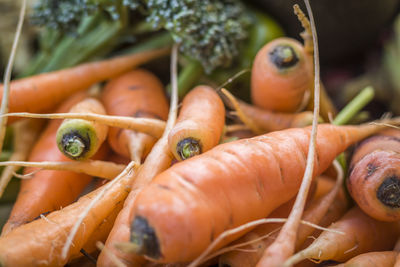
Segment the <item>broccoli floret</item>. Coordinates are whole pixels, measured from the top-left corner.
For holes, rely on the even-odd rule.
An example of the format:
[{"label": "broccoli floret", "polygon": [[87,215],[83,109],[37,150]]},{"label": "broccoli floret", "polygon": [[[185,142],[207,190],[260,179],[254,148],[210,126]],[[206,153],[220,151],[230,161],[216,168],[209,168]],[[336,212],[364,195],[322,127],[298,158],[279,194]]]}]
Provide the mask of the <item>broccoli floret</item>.
[{"label": "broccoli floret", "polygon": [[246,28],[250,25],[250,20],[244,7],[238,0],[205,0],[201,1],[193,0],[147,0],[146,5],[149,14],[147,18],[148,22],[152,23],[154,28],[164,28],[170,32],[174,38],[175,42],[180,43],[180,49],[182,53],[196,59],[201,62],[206,72],[209,73],[215,68],[219,66],[229,66],[234,58],[239,52],[239,47],[241,43],[247,36]]}]

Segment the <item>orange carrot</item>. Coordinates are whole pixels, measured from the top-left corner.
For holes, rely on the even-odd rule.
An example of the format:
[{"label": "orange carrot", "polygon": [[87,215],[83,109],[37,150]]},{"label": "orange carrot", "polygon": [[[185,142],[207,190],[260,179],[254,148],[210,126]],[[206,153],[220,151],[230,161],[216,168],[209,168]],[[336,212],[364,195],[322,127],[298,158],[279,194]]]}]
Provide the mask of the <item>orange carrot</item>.
[{"label": "orange carrot", "polygon": [[[203,154],[175,165],[155,178],[153,182],[139,194],[132,212],[131,240],[137,247],[137,253],[145,255],[153,260],[161,262],[179,262],[192,260],[208,246],[214,238],[227,229],[233,228],[244,223],[267,216],[271,211],[291,198],[297,193],[305,168],[311,128],[278,131],[250,139],[244,139],[220,145]],[[318,128],[314,175],[318,175],[328,167],[336,156],[352,144],[382,129],[385,125],[340,126],[321,125]]]},{"label": "orange carrot", "polygon": [[285,266],[291,266],[301,260],[308,258],[317,261],[332,260],[342,262],[350,259],[360,254],[373,251],[382,251],[392,249],[400,232],[400,222],[381,222],[374,219],[363,213],[358,207],[354,207],[349,211],[338,221],[328,228],[330,229],[342,232],[342,234],[336,232],[324,231],[310,246],[296,254],[286,262]]},{"label": "orange carrot", "polygon": [[[68,171],[60,171],[45,170],[34,173],[32,179],[22,180],[20,191],[9,218],[2,231],[3,235],[7,233],[12,229],[20,225],[28,222],[39,216],[40,214],[59,209],[73,202],[84,188],[91,180],[90,176]],[[60,161],[71,161],[58,150],[55,140],[56,132],[61,121],[52,121],[43,132],[32,150],[29,157],[29,161],[41,161],[45,160]],[[86,93],[79,93],[66,101],[58,110],[68,110],[72,106],[86,97]],[[32,168],[26,168],[24,173],[31,173],[36,169]],[[103,155],[106,151],[100,151]]]},{"label": "orange carrot", "polygon": [[[102,95],[102,99],[108,114],[113,115],[155,118],[165,120],[168,112],[168,104],[165,97],[162,85],[158,78],[151,73],[142,69],[138,69],[127,73],[111,80],[105,87]],[[110,128],[108,139],[109,144],[115,152],[138,162],[147,154],[155,142],[155,138],[145,134],[129,130],[118,128]]]},{"label": "orange carrot", "polygon": [[[10,112],[45,112],[49,111],[67,97],[78,91],[81,91],[98,82],[112,78],[134,67],[161,56],[167,54],[170,49],[159,49],[157,50],[145,51],[133,54],[114,58],[97,62],[83,64],[68,69],[45,73],[17,80],[11,82],[10,86],[10,99],[9,108]],[[0,95],[2,95],[3,87],[4,86],[0,85]]]},{"label": "orange carrot", "polygon": [[313,84],[312,61],[305,51],[303,45],[294,39],[283,37],[274,40],[266,44],[257,54],[253,63],[251,79],[251,93],[252,101],[256,106],[273,111],[290,112],[296,111],[300,106],[304,98],[305,92],[311,88]]},{"label": "orange carrot", "polygon": [[[68,157],[75,160],[83,160],[92,157],[98,150],[107,137],[108,130],[108,126],[99,123],[78,119],[67,119],[62,122],[57,131],[56,138],[58,147],[63,154]],[[106,111],[100,101],[92,97],[88,97],[75,105],[68,111],[72,113],[88,113],[105,115]]]},{"label": "orange carrot", "polygon": [[196,87],[187,94],[183,100],[182,107],[179,114],[178,119],[176,124],[169,134],[168,141],[170,149],[177,160],[183,160],[207,151],[218,144],[222,134],[225,121],[225,108],[223,103],[218,95],[212,87],[201,85]]},{"label": "orange carrot", "polygon": [[349,178],[347,181],[347,186],[351,195],[363,211],[375,219],[385,221],[400,221],[400,130],[390,130],[383,132],[376,136],[370,137],[361,144],[354,153],[351,161]]},{"label": "orange carrot", "polygon": [[393,267],[395,263],[396,256],[400,253],[393,251],[380,251],[378,252],[372,252],[361,254],[351,259],[345,263],[337,266],[350,267],[378,267],[376,266],[383,267]]}]

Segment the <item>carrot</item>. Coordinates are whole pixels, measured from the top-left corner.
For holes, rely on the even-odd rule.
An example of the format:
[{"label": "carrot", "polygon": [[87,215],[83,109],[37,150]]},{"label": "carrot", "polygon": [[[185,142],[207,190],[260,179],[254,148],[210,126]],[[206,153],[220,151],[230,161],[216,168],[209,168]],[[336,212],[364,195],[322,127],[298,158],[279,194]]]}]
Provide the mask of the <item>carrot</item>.
[{"label": "carrot", "polygon": [[223,103],[213,88],[205,85],[201,85],[196,87],[187,94],[183,100],[182,107],[179,114],[178,119],[176,124],[169,134],[168,141],[170,149],[177,160],[184,160],[207,151],[218,144],[222,134],[225,121],[225,108]]},{"label": "carrot", "polygon": [[[102,94],[102,99],[108,114],[113,115],[155,118],[165,120],[168,112],[168,104],[165,97],[162,85],[158,78],[151,73],[143,69],[137,69],[113,79],[106,85]],[[154,138],[146,134],[119,128],[110,128],[108,139],[110,145],[115,152],[138,162],[147,154],[155,142]]]},{"label": "carrot", "polygon": [[[297,193],[304,172],[307,152],[311,132],[309,128],[278,131],[250,139],[244,139],[220,145],[203,154],[175,165],[155,178],[153,182],[139,194],[132,212],[131,240],[137,247],[137,253],[145,255],[153,260],[161,262],[172,262],[189,261],[201,253],[211,242],[214,238],[225,230],[268,215],[272,210],[287,201]],[[319,125],[318,130],[314,172],[314,176],[323,172],[338,154],[345,150],[348,146],[385,127],[380,125],[345,126]]]},{"label": "carrot", "polygon": [[351,195],[362,210],[370,216],[378,220],[387,221],[396,221],[400,220],[400,170],[400,131],[391,129],[369,138],[362,142],[354,153],[351,161],[349,178],[347,181],[347,187]]},{"label": "carrot", "polygon": [[304,98],[305,92],[313,86],[312,61],[306,53],[302,44],[296,40],[285,37],[280,37],[266,44],[257,54],[253,63],[251,78],[251,97],[252,101],[255,105],[267,110],[285,112],[294,112],[299,108]]},{"label": "carrot", "polygon": [[351,267],[377,267],[375,266],[384,267],[390,267],[394,266],[396,257],[399,253],[394,251],[380,251],[378,252],[372,252],[361,254],[351,259],[345,263],[343,264],[338,265],[336,266]]},{"label": "carrot", "polygon": [[[136,166],[130,163],[125,170],[116,178],[103,186],[88,194],[82,197],[76,202],[60,210],[51,213],[47,216],[43,216],[39,219],[20,226],[12,230],[0,238],[0,262],[2,266],[64,266],[72,255],[77,255],[81,249],[87,242],[92,234],[109,214],[114,210],[127,194],[125,189],[129,182],[135,174],[132,170]],[[83,223],[73,241],[74,246],[69,249],[65,258],[61,253],[63,246],[68,239],[69,233],[81,215],[82,211],[86,209],[90,204],[95,205],[90,209],[89,216],[85,216]],[[98,200],[94,203],[93,204],[93,200]]]},{"label": "carrot", "polygon": [[98,259],[98,266],[115,266],[113,258],[104,252],[108,251],[120,260],[131,265],[137,265],[141,266],[145,260],[143,257],[139,257],[134,254],[125,253],[116,248],[116,245],[129,241],[130,235],[130,214],[133,204],[135,203],[137,194],[141,191],[143,187],[152,181],[156,175],[169,167],[173,158],[173,156],[168,146],[168,135],[175,123],[177,115],[178,98],[177,75],[177,47],[176,44],[173,48],[171,58],[171,79],[172,91],[170,108],[166,127],[162,137],[157,142],[146,159],[138,173],[137,179],[132,183],[130,192],[125,202],[122,210],[117,217],[115,224],[108,237],[105,246],[106,250],[103,249]]},{"label": "carrot", "polygon": [[328,228],[333,229],[343,232],[343,234],[324,231],[310,246],[296,254],[286,262],[285,266],[290,266],[304,259],[308,258],[318,262],[326,260],[332,260],[342,262],[350,259],[360,254],[372,251],[382,251],[392,249],[400,232],[400,222],[381,222],[374,219],[363,213],[358,207],[354,207],[349,211],[338,221]]},{"label": "carrot", "polygon": [[[112,78],[134,67],[156,58],[167,54],[170,49],[158,49],[156,50],[144,51],[134,54],[128,55],[91,63],[82,64],[78,66],[66,69],[37,75],[17,80],[12,81],[10,85],[10,99],[9,108],[10,112],[45,112],[49,111],[55,107],[64,99],[75,92],[84,90],[95,83]],[[0,85],[0,93],[2,96],[3,86]]]},{"label": "carrot", "polygon": [[[33,178],[22,181],[20,191],[9,218],[2,231],[3,235],[7,233],[12,229],[22,224],[27,223],[43,213],[54,210],[67,205],[75,200],[83,189],[90,182],[91,177],[73,172],[63,171],[50,171],[45,170],[33,174]],[[71,161],[58,150],[55,140],[56,132],[60,123],[59,121],[52,121],[43,132],[34,146],[29,157],[28,161],[41,161],[45,160],[60,161]],[[72,106],[86,97],[86,93],[81,93],[70,97],[58,110],[67,110]],[[26,168],[23,173],[31,173],[35,169],[30,168]],[[104,155],[106,151],[104,149],[100,152]]]},{"label": "carrot", "polygon": [[[30,151],[39,135],[43,125],[43,121],[29,119],[27,120],[23,120],[13,125],[14,132],[13,149],[13,153],[9,159],[9,160],[13,161],[24,160],[28,157]],[[3,171],[1,175],[0,182],[0,197],[2,196],[9,182],[14,174],[18,170],[18,166],[7,166]]]},{"label": "carrot", "polygon": [[233,108],[236,110],[236,114],[242,121],[245,124],[257,134],[261,134],[269,132],[274,131],[290,128],[304,127],[310,125],[312,121],[312,112],[308,111],[303,112],[299,113],[289,113],[273,112],[250,105],[242,101],[238,100],[226,90],[222,89],[222,91],[232,104]]}]

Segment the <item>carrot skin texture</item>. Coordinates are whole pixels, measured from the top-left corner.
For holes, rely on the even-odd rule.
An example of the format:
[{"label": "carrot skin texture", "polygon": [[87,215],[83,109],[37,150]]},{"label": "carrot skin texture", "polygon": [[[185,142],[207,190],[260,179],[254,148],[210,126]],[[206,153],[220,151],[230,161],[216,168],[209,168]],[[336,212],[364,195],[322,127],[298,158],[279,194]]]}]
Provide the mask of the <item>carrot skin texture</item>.
[{"label": "carrot skin texture", "polygon": [[[157,176],[153,182],[144,190],[139,195],[133,210],[134,216],[143,217],[155,232],[159,245],[159,256],[151,259],[160,262],[182,262],[192,260],[204,250],[214,238],[227,229],[235,227],[247,222],[267,216],[271,211],[290,199],[296,194],[301,182],[305,167],[311,128],[289,129],[249,139],[245,139],[220,145],[203,154],[180,163],[176,164],[166,171]],[[381,126],[365,125],[361,127],[324,125],[320,125],[317,141],[317,152],[314,173],[315,177],[328,167],[335,157],[353,143],[377,131]]]},{"label": "carrot skin texture", "polygon": [[[2,235],[6,234],[12,229],[22,224],[29,222],[41,214],[50,211],[59,209],[67,205],[76,199],[80,193],[91,180],[89,176],[73,172],[65,171],[42,170],[34,174],[33,178],[21,181],[21,188],[9,218],[2,231]],[[50,122],[39,138],[32,150],[28,159],[30,161],[42,161],[46,160],[59,161],[71,161],[59,151],[55,139],[56,133],[61,121],[55,120]],[[59,109],[61,111],[69,110],[74,104],[82,100],[86,97],[86,93],[78,93],[67,100]],[[25,174],[33,172],[37,168],[26,168],[24,171]]]},{"label": "carrot skin texture", "polygon": [[203,85],[196,87],[187,94],[183,100],[182,106],[176,123],[174,127],[171,131],[168,137],[168,142],[171,150],[177,160],[183,160],[186,158],[180,149],[180,142],[191,141],[198,143],[199,149],[198,154],[205,152],[218,144],[222,134],[225,121],[225,108],[223,102],[213,88]]},{"label": "carrot skin texture", "polygon": [[375,266],[384,267],[390,267],[394,266],[396,258],[399,253],[394,251],[381,251],[379,252],[372,252],[361,254],[351,259],[345,263],[344,262],[343,267],[377,267]]},{"label": "carrot skin texture", "polygon": [[[154,118],[166,120],[168,112],[168,103],[165,96],[163,86],[157,77],[151,73],[143,69],[137,69],[124,74],[113,79],[106,85],[102,94],[102,99],[108,114],[113,115],[139,117]],[[123,129],[111,127],[109,133],[108,142],[114,151],[126,157],[131,157],[136,144],[136,149],[143,150],[143,155],[147,155],[156,140],[152,137],[145,134]]]},{"label": "carrot skin texture", "polygon": [[[252,101],[255,105],[268,110],[286,112],[293,112],[297,110],[302,102],[305,92],[313,85],[312,62],[305,52],[301,43],[293,39],[283,37],[273,40],[260,49],[255,58],[253,63],[251,79],[251,97]],[[291,47],[292,51],[296,56],[298,60],[296,64],[290,67],[277,68],[272,62],[271,55],[274,54],[274,49],[281,45]]]},{"label": "carrot skin texture", "polygon": [[[95,83],[112,78],[134,67],[153,59],[167,54],[170,49],[158,49],[160,50],[146,51],[135,54],[119,57],[97,62],[82,64],[72,68],[41,74],[17,80],[12,81],[10,85],[10,112],[30,112],[35,113],[48,112],[64,99],[78,91],[84,90]],[[3,95],[3,85],[0,85],[0,95]],[[11,123],[15,118],[9,120]]]}]

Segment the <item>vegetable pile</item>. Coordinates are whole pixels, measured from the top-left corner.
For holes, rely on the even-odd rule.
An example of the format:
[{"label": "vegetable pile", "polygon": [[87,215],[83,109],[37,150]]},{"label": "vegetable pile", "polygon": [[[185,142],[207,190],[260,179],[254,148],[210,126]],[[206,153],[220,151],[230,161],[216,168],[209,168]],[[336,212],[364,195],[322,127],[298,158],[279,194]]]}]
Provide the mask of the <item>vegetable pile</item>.
[{"label": "vegetable pile", "polygon": [[[305,0],[307,16],[296,3],[294,13],[305,32],[300,33],[302,41],[283,36],[283,30],[271,17],[238,0],[117,0],[39,0],[26,16],[31,23],[39,27],[36,53],[23,70],[10,79],[13,56],[9,60],[1,89],[0,131],[1,162],[0,193],[0,218],[4,219],[0,237],[0,266],[7,266],[218,266],[370,266],[400,266],[400,182],[399,163],[400,117],[385,116],[375,120],[367,105],[379,88],[359,88],[358,78],[346,82],[342,87],[351,89],[351,97],[342,109],[331,98],[331,91],[321,83],[316,28],[309,0]],[[19,25],[23,22],[26,1],[22,1]],[[396,42],[389,38],[387,42],[394,54]],[[392,78],[395,67],[385,65]],[[13,46],[18,44],[18,33]]]}]

